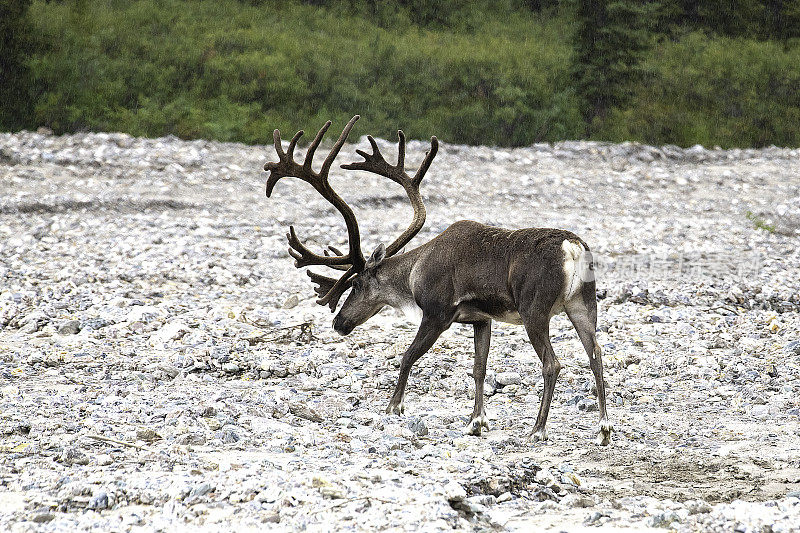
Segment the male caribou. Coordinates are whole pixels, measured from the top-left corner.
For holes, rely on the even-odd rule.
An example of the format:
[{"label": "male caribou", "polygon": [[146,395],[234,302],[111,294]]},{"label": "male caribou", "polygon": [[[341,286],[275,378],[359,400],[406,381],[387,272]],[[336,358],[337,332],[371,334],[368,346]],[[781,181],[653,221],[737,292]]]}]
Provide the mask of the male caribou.
[{"label": "male caribou", "polygon": [[346,222],[349,251],[345,254],[331,246],[320,255],[305,247],[291,225],[287,235],[289,250],[297,268],[320,265],[344,272],[336,279],[308,271],[321,305],[328,305],[333,313],[344,291],[351,290],[333,321],[333,329],[344,336],[379,312],[386,305],[420,317],[419,331],[402,357],[399,378],[387,409],[390,414],[403,414],[406,385],[412,366],[454,322],[474,325],[474,357],[475,404],[464,433],[478,435],[488,426],[484,408],[483,389],[493,320],[523,325],[543,366],[544,384],[540,407],[532,435],[535,441],[548,439],[545,427],[560,365],[549,340],[549,321],[555,315],[565,311],[586,350],[596,383],[600,419],[597,443],[608,445],[613,427],[607,419],[601,350],[595,336],[597,315],[595,284],[589,247],[576,235],[566,230],[539,228],[508,230],[469,221],[457,221],[429,242],[401,254],[401,249],[422,229],[427,214],[418,188],[438,149],[437,137],[431,137],[431,147],[413,178],[404,171],[405,137],[399,130],[397,165],[386,162],[372,136],[367,136],[373,152],[355,151],[365,160],[342,165],[343,169],[367,171],[390,179],[403,187],[415,211],[411,225],[388,246],[379,245],[368,259],[362,255],[358,223],[353,212],[327,181],[330,169],[359,115],[352,117],[317,172],[312,167],[314,155],[331,123],[327,122],[311,142],[302,165],[294,160],[294,151],[303,131],[298,132],[283,151],[279,130],[274,130],[274,145],[279,161],[266,163],[263,169],[269,172],[265,194],[270,197],[277,182],[284,177],[295,177],[307,182],[340,212]]}]

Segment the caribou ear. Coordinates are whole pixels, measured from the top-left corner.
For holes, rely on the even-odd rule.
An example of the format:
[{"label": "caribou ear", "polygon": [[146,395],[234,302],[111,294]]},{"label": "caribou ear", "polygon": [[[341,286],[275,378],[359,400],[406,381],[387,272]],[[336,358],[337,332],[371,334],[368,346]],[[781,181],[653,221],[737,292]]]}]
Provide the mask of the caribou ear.
[{"label": "caribou ear", "polygon": [[386,249],[383,244],[379,244],[367,261],[365,267],[370,268],[374,267],[378,265],[385,259],[386,255]]}]

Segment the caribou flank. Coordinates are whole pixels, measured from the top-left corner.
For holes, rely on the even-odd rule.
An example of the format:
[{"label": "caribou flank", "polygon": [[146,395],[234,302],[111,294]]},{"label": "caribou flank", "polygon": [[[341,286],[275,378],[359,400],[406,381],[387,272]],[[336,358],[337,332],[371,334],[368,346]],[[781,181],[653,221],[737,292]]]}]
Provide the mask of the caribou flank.
[{"label": "caribou flank", "polygon": [[278,129],[274,133],[274,145],[280,161],[263,166],[269,173],[266,189],[268,198],[281,177],[294,176],[309,183],[344,216],[350,248],[346,254],[331,246],[320,255],[303,246],[292,226],[288,234],[289,252],[298,268],[319,265],[345,272],[337,279],[309,272],[321,305],[328,305],[333,312],[345,290],[351,289],[332,325],[339,334],[346,335],[388,305],[420,318],[418,333],[402,357],[399,379],[386,412],[397,414],[403,413],[405,390],[411,367],[454,322],[473,324],[475,352],[473,375],[476,387],[474,408],[464,433],[479,435],[488,424],[483,405],[483,389],[493,320],[523,325],[543,366],[544,385],[539,412],[532,433],[534,440],[547,440],[545,427],[557,377],[561,367],[549,340],[550,317],[565,311],[589,356],[590,366],[595,378],[600,418],[597,443],[607,446],[613,428],[607,419],[601,350],[595,335],[597,316],[595,285],[589,248],[577,235],[565,230],[536,228],[507,230],[469,221],[458,221],[432,240],[405,253],[399,253],[424,225],[426,213],[418,188],[439,147],[436,137],[431,137],[431,148],[413,178],[404,171],[405,137],[399,130],[398,163],[392,166],[383,158],[373,137],[367,136],[373,152],[357,151],[365,160],[341,166],[345,169],[367,171],[387,178],[403,186],[415,211],[411,225],[386,248],[381,243],[367,260],[362,254],[358,224],[353,212],[328,183],[328,172],[359,115],[350,120],[317,173],[312,167],[314,154],[331,122],[326,123],[311,142],[302,165],[294,161],[294,150],[303,130],[293,137],[284,153]]}]

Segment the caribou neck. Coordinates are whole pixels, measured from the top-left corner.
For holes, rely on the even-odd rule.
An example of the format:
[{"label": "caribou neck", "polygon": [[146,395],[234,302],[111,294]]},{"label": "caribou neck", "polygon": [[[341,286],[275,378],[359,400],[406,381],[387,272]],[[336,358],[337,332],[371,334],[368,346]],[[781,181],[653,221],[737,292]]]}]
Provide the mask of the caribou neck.
[{"label": "caribou neck", "polygon": [[417,248],[410,251],[386,258],[378,267],[375,274],[379,283],[385,290],[383,304],[408,313],[410,306],[416,307],[416,303],[414,298],[411,279],[413,270],[421,254],[421,248]]}]

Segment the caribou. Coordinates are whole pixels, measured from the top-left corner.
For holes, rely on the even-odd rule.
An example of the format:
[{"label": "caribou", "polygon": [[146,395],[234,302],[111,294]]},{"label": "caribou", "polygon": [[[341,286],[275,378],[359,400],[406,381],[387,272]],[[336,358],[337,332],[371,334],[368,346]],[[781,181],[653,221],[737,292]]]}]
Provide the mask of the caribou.
[{"label": "caribou", "polygon": [[523,325],[542,364],[543,388],[538,415],[530,437],[535,441],[547,440],[546,423],[561,365],[550,343],[549,328],[551,317],[565,311],[585,349],[595,379],[600,421],[597,444],[608,445],[613,427],[607,417],[601,348],[596,339],[597,308],[593,265],[588,245],[571,231],[550,228],[504,229],[470,221],[456,221],[432,240],[404,253],[403,249],[424,225],[426,214],[419,187],[438,150],[437,137],[431,137],[431,145],[413,178],[404,169],[406,141],[402,131],[398,131],[398,157],[395,165],[387,163],[372,135],[367,137],[373,152],[355,150],[364,160],[341,165],[343,169],[364,171],[383,176],[403,187],[414,210],[412,224],[387,246],[380,244],[367,259],[362,253],[358,223],[351,207],[332,189],[327,176],[359,115],[350,120],[317,171],[312,167],[314,155],[331,123],[327,121],[309,145],[303,163],[296,162],[293,155],[303,131],[296,133],[284,152],[279,131],[274,130],[274,145],[279,161],[265,163],[264,170],[269,172],[265,195],[270,198],[279,179],[292,176],[308,183],[341,213],[349,235],[347,254],[330,245],[319,255],[304,245],[291,225],[287,236],[290,254],[297,268],[319,265],[343,272],[337,279],[309,271],[319,303],[335,311],[344,292],[351,290],[333,321],[334,331],[345,336],[389,305],[419,319],[419,329],[402,357],[399,377],[386,411],[390,414],[403,414],[407,381],[413,365],[453,323],[472,324],[474,331],[474,407],[464,433],[478,436],[489,427],[484,407],[484,386],[493,320]]}]

